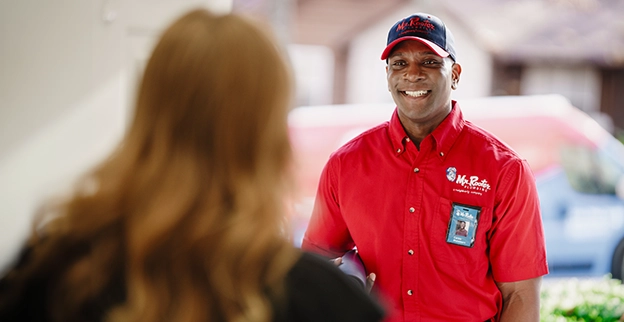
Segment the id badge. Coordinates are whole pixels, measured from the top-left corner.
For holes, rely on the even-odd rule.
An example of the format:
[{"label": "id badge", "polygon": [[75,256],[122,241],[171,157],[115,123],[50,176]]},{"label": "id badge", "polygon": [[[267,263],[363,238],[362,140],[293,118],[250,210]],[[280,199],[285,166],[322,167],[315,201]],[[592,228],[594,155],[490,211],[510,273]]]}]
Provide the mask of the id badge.
[{"label": "id badge", "polygon": [[472,206],[455,203],[452,204],[451,216],[446,237],[446,242],[452,244],[468,247],[472,247],[474,244],[478,223],[478,219],[481,211],[481,207]]}]

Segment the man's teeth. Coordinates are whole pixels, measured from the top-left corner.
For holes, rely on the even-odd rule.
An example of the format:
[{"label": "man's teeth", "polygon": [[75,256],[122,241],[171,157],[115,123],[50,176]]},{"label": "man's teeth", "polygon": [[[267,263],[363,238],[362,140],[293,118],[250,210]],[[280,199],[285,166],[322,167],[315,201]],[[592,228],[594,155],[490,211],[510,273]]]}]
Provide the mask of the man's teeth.
[{"label": "man's teeth", "polygon": [[428,91],[424,90],[422,91],[405,91],[406,94],[413,97],[418,97],[424,95],[428,93]]}]

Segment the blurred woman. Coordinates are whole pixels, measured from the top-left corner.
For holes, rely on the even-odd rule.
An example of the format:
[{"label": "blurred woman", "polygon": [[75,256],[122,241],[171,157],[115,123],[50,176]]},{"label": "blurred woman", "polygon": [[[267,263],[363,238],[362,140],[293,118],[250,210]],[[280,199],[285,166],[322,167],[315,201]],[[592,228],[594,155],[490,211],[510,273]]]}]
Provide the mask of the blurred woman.
[{"label": "blurred woman", "polygon": [[234,14],[218,16],[204,10],[194,10],[178,19],[163,33],[146,67],[138,93],[134,118],[121,145],[105,162],[81,180],[71,197],[49,209],[40,217],[20,259],[0,282],[0,321],[354,321],[378,321],[382,315],[379,306],[326,261],[299,252],[286,237],[284,198],[289,188],[291,154],[286,120],[291,100],[291,77],[280,51],[268,33],[251,22]]}]

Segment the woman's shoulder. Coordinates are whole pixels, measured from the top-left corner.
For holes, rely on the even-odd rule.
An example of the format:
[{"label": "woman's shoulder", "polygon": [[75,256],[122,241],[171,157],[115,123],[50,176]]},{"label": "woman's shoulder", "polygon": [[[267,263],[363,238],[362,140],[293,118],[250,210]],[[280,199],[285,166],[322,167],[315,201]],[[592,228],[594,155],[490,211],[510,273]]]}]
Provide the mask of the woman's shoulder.
[{"label": "woman's shoulder", "polygon": [[[29,265],[33,260],[34,246],[24,246],[16,260],[0,278],[0,321],[27,321],[39,322],[51,320],[50,315],[50,310],[57,303],[59,298],[64,298],[63,293],[59,289],[59,282],[66,271],[67,265],[72,257],[62,252],[58,252],[58,257],[53,258],[54,263],[50,263],[46,265],[41,265],[35,269]],[[125,287],[122,273],[117,267],[107,267],[111,277],[98,293],[93,295],[92,299],[85,301],[80,306],[77,318],[71,320],[102,321],[108,309],[122,302],[125,298]]]},{"label": "woman's shoulder", "polygon": [[286,287],[288,306],[288,315],[290,320],[305,321],[380,321],[383,316],[383,310],[377,301],[367,293],[358,285],[325,258],[315,254],[304,252],[288,274],[286,280]]},{"label": "woman's shoulder", "polygon": [[26,281],[20,280],[20,273],[24,266],[28,263],[32,253],[32,247],[23,247],[13,264],[12,262],[0,278],[0,321],[47,321],[45,310],[45,296],[48,284],[50,281],[49,277],[40,275]]}]

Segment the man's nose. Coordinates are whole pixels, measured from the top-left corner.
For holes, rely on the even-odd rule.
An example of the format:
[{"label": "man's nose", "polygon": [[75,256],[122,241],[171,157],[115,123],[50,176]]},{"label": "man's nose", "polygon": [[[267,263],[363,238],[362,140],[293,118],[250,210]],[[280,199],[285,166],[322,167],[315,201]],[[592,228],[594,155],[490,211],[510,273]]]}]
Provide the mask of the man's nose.
[{"label": "man's nose", "polygon": [[411,82],[415,82],[424,78],[422,68],[423,67],[418,64],[409,64],[405,71],[404,78]]}]

